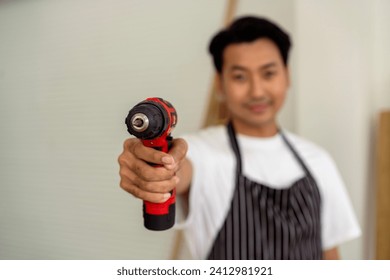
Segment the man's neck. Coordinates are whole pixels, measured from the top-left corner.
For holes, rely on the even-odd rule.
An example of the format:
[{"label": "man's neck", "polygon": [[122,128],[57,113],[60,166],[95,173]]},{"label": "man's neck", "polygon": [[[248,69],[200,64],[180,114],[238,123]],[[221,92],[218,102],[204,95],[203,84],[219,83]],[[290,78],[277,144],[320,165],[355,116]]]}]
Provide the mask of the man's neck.
[{"label": "man's neck", "polygon": [[261,125],[256,126],[247,124],[243,124],[243,123],[236,120],[233,120],[233,125],[236,133],[248,136],[257,137],[262,137],[262,138],[275,136],[278,132],[278,128],[275,122],[266,123]]}]

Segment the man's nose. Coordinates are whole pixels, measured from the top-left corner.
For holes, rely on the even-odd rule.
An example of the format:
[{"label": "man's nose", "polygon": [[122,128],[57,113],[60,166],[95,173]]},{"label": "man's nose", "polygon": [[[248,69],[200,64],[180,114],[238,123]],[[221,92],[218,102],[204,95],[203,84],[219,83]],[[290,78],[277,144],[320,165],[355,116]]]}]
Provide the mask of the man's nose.
[{"label": "man's nose", "polygon": [[257,77],[253,77],[251,80],[250,93],[251,96],[255,98],[263,97],[264,96],[266,91],[265,90],[264,84],[261,80],[261,79]]}]

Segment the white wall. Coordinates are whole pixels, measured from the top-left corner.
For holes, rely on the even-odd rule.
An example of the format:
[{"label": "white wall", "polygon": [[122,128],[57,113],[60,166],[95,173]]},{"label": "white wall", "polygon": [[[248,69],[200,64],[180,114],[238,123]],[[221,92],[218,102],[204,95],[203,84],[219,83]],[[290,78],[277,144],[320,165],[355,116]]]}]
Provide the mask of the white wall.
[{"label": "white wall", "polygon": [[373,54],[372,81],[373,85],[373,92],[376,96],[372,98],[374,100],[373,107],[374,112],[386,109],[389,109],[390,99],[390,51],[389,53],[390,45],[390,34],[389,30],[390,22],[390,18],[387,12],[390,8],[390,1],[384,0],[378,0],[374,2],[373,9],[373,16],[374,18],[372,31],[373,33],[373,46],[372,50]]},{"label": "white wall", "polygon": [[322,1],[300,0],[296,2],[296,21],[295,40],[297,44],[297,81],[296,85],[297,97],[296,105],[297,121],[296,125],[298,133],[311,139],[323,146],[331,153],[337,163],[346,184],[363,231],[363,237],[341,246],[342,255],[347,258],[373,258],[373,233],[375,204],[374,200],[375,192],[372,173],[374,147],[375,121],[379,109],[390,108],[389,67],[389,37],[388,30],[390,22],[385,14],[389,9],[389,1],[354,1],[350,0],[334,1]]},{"label": "white wall", "polygon": [[[226,1],[192,1],[188,0],[146,1],[70,0],[64,1],[0,1],[0,107],[0,259],[134,259],[167,258],[171,246],[172,232],[156,233],[146,231],[142,226],[141,203],[119,189],[118,165],[116,160],[122,148],[122,142],[128,136],[123,120],[131,106],[149,96],[161,96],[171,101],[179,111],[179,123],[175,135],[197,129],[201,123],[213,70],[206,50],[210,38],[221,25]],[[343,246],[343,256],[347,258],[367,258],[370,241],[367,217],[369,202],[366,198],[369,189],[370,131],[376,109],[390,107],[388,50],[390,46],[388,30],[390,23],[385,11],[389,10],[389,2],[381,1],[240,0],[237,13],[263,15],[275,20],[292,33],[294,44],[291,63],[293,85],[281,121],[284,126],[317,142],[329,150],[339,166],[365,234],[362,238]]]},{"label": "white wall", "polygon": [[148,96],[161,96],[171,101],[179,112],[179,123],[175,135],[199,128],[212,69],[206,50],[210,33],[219,27],[223,10],[223,1],[151,1],[106,1],[85,0],[59,1],[42,0],[38,1],[9,1],[0,3],[0,175],[0,258],[71,258],[104,258],[125,259],[166,258],[171,242],[171,232],[155,233],[143,229],[141,203],[120,189],[117,159],[127,134],[124,120],[130,108]]}]

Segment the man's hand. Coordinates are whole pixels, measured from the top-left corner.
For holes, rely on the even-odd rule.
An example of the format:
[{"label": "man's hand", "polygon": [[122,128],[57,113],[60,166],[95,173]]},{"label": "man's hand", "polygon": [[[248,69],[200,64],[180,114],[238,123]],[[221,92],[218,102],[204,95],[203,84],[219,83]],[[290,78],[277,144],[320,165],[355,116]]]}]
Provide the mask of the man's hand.
[{"label": "man's hand", "polygon": [[[180,178],[175,174],[182,174],[181,168],[185,160],[185,156],[187,152],[187,143],[182,139],[174,139],[172,147],[168,153],[161,152],[149,147],[145,147],[139,139],[131,138],[124,141],[123,151],[118,159],[120,167],[120,186],[126,191],[130,193],[134,196],[143,200],[156,203],[162,203],[168,200],[171,195],[170,191],[179,185]],[[153,167],[147,163],[152,163],[160,165],[162,167]],[[185,178],[186,185],[189,185],[191,178]],[[189,175],[185,171],[184,174]],[[188,164],[184,164],[186,167]]]}]

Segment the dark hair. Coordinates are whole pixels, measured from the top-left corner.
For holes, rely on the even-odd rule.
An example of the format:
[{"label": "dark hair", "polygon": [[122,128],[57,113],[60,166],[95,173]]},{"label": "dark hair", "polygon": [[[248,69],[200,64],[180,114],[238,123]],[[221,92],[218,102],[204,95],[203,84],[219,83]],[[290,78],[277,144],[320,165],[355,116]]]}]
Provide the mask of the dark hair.
[{"label": "dark hair", "polygon": [[289,50],[291,46],[289,35],[278,26],[265,18],[261,18],[250,16],[235,19],[234,21],[230,26],[216,34],[212,39],[209,46],[209,52],[213,57],[214,65],[217,71],[220,73],[222,72],[223,58],[223,51],[228,45],[237,43],[252,42],[261,38],[267,38],[273,41],[277,45],[285,65],[287,66]]}]

